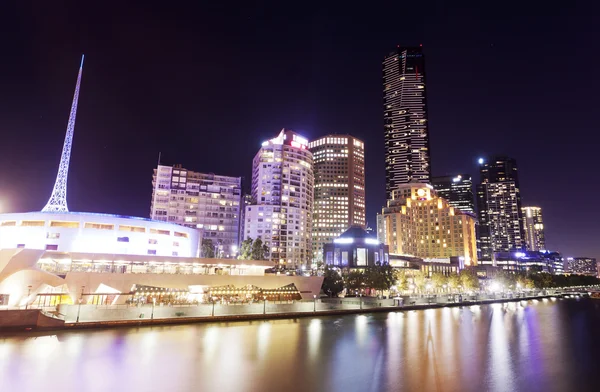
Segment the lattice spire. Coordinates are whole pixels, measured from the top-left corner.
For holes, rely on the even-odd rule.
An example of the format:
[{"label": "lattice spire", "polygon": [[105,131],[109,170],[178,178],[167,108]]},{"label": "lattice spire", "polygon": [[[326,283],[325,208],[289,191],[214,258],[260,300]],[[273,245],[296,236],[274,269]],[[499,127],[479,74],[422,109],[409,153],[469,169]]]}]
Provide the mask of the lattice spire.
[{"label": "lattice spire", "polygon": [[72,146],[72,142],[76,118],[79,92],[83,66],[84,56],[82,55],[80,67],[78,74],[73,100],[69,117],[65,139],[58,171],[56,179],[52,193],[48,202],[41,212],[68,212],[67,201],[67,183],[69,164]]}]

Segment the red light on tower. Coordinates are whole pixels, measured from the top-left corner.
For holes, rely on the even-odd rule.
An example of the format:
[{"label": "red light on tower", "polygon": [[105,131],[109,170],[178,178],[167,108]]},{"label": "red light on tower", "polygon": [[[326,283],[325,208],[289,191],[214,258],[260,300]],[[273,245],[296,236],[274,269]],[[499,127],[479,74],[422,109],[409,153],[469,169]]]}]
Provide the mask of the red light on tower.
[{"label": "red light on tower", "polygon": [[422,44],[418,45],[421,47],[424,45]]}]

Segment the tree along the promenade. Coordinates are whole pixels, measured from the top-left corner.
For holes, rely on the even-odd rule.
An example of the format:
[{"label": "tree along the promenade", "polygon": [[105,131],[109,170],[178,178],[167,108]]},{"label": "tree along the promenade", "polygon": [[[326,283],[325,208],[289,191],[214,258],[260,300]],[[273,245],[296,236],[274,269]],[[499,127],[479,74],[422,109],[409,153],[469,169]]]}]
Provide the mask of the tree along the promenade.
[{"label": "tree along the promenade", "polygon": [[408,283],[408,281],[406,271],[402,270],[400,270],[396,272],[396,278],[397,290],[400,291],[404,291],[408,289],[409,288]]},{"label": "tree along the promenade", "polygon": [[389,290],[392,287],[396,280],[394,269],[388,264],[377,264],[376,266],[370,267],[365,270],[365,285],[368,287],[373,289],[377,292],[381,292]]},{"label": "tree along the promenade", "polygon": [[263,244],[262,239],[258,238],[252,243],[251,258],[253,260],[267,260],[269,255],[269,250],[267,246]]},{"label": "tree along the promenade", "polygon": [[255,240],[248,238],[242,242],[240,249],[240,254],[237,259],[248,260],[267,260],[269,256],[269,250],[267,246],[263,244],[262,240],[259,238]]},{"label": "tree along the promenade", "polygon": [[460,272],[459,277],[460,275],[461,286],[466,290],[478,290],[479,288],[479,280],[477,276],[472,270],[464,269]]},{"label": "tree along the promenade", "polygon": [[432,287],[435,290],[442,290],[444,285],[447,285],[448,279],[445,275],[439,272],[434,272],[436,273],[433,273],[430,279]]},{"label": "tree along the promenade", "polygon": [[447,280],[448,288],[452,291],[456,291],[461,284],[461,281],[460,276],[456,273],[451,273]]},{"label": "tree along the promenade", "polygon": [[353,293],[356,291],[361,291],[365,286],[365,275],[363,271],[357,270],[350,270],[344,274],[344,282],[345,286],[348,291]]},{"label": "tree along the promenade", "polygon": [[413,276],[413,283],[418,292],[420,292],[424,291],[427,280],[427,278],[424,272],[420,270],[416,272],[415,272]]},{"label": "tree along the promenade", "polygon": [[252,256],[252,246],[253,242],[254,242],[252,238],[248,238],[241,243],[240,252],[238,258],[244,260],[250,260]]},{"label": "tree along the promenade", "polygon": [[211,239],[202,239],[201,246],[201,256],[204,258],[214,258],[215,256],[214,249],[214,245]]},{"label": "tree along the promenade", "polygon": [[324,272],[324,278],[322,286],[322,289],[325,294],[332,297],[336,297],[344,288],[344,282],[341,275],[338,270],[325,265]]}]

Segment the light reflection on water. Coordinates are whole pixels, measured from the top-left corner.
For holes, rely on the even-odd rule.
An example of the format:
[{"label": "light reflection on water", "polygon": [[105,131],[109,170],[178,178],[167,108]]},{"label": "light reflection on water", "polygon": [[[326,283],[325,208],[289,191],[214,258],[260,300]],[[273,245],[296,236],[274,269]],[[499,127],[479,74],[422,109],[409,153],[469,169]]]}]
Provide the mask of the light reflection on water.
[{"label": "light reflection on water", "polygon": [[596,352],[600,352],[600,303],[589,300],[560,300],[525,302],[387,313],[284,320],[71,332],[44,336],[20,335],[0,340],[0,391],[185,391],[513,391],[549,391],[594,390],[600,367]]}]

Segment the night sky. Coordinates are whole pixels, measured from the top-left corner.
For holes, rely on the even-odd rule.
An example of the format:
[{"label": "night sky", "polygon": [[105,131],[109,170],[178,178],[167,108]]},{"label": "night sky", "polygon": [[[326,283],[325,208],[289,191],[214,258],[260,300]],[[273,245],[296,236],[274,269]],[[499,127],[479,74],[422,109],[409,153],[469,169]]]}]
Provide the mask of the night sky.
[{"label": "night sky", "polygon": [[86,54],[69,178],[68,200],[70,211],[104,212],[147,217],[150,209],[151,175],[160,151],[165,164],[181,163],[190,170],[245,177],[249,185],[252,158],[264,140],[275,136],[282,127],[294,129],[310,139],[330,133],[349,133],[366,142],[367,181],[367,219],[371,226],[385,199],[381,60],[397,45],[423,45],[425,50],[433,175],[471,173],[478,180],[477,157],[506,154],[518,160],[523,204],[543,207],[548,248],[573,256],[600,256],[597,141],[598,123],[600,8],[591,1],[561,2],[558,8],[550,2],[475,2],[461,5],[448,1],[365,3],[354,9],[349,2],[314,6],[306,2],[238,2],[174,8],[167,2],[155,3],[106,2],[102,8],[89,8],[78,2],[33,2],[3,1],[0,7],[0,133],[0,212],[40,211],[50,195],[58,165],[81,54]]}]

